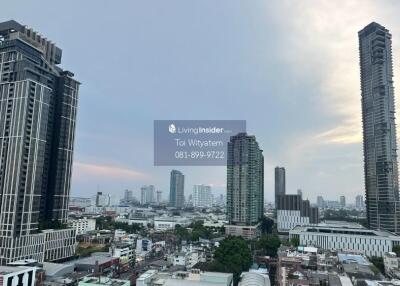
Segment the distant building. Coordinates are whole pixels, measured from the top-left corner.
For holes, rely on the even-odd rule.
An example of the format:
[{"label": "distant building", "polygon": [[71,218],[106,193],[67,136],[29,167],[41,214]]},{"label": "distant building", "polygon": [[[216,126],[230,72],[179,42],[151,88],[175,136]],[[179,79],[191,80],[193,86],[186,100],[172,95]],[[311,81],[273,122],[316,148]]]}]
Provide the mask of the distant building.
[{"label": "distant building", "polygon": [[311,207],[309,200],[303,200],[301,195],[286,194],[288,195],[279,195],[276,208],[277,208],[277,228],[279,232],[287,232],[293,228],[297,226],[316,224],[319,222],[319,212],[317,207]]},{"label": "distant building", "polygon": [[363,195],[357,195],[355,199],[355,205],[357,209],[364,209],[365,207],[364,199]]},{"label": "distant building", "polygon": [[184,205],[184,176],[180,171],[176,170],[172,170],[170,174],[170,198],[169,202],[170,206],[178,208],[182,208]]},{"label": "distant building", "polygon": [[156,202],[158,205],[161,204],[162,200],[162,192],[161,190],[157,190],[156,195]]},{"label": "distant building", "polygon": [[371,229],[384,230],[400,234],[400,202],[399,198],[398,173],[397,150],[395,116],[395,105],[393,81],[392,38],[389,30],[377,23],[372,22],[358,33],[359,41],[362,114],[363,132],[365,185],[366,191],[367,219],[368,225]]},{"label": "distant building", "polygon": [[151,204],[155,202],[155,189],[154,185],[147,185],[149,186],[145,186],[141,187],[141,204],[144,205]]},{"label": "distant building", "polygon": [[277,205],[277,201],[278,195],[285,195],[286,193],[286,181],[285,168],[283,167],[278,167],[278,165],[275,169],[275,206]]},{"label": "distant building", "polygon": [[383,257],[384,263],[385,274],[391,278],[395,279],[399,279],[400,277],[400,258],[398,257],[397,257],[396,253],[392,252],[386,252]]},{"label": "distant building", "polygon": [[68,223],[69,227],[75,229],[77,235],[84,234],[88,232],[88,231],[92,231],[96,229],[96,219],[86,218],[74,218],[72,219],[68,219]]},{"label": "distant building", "polygon": [[318,208],[324,208],[325,206],[324,198],[321,196],[317,196],[317,204]]},{"label": "distant building", "polygon": [[300,189],[297,190],[297,195],[298,195],[302,196],[303,194],[302,190]]},{"label": "distant building", "polygon": [[128,202],[133,201],[134,197],[133,195],[133,191],[131,190],[126,189],[124,193],[124,201]]},{"label": "distant building", "polygon": [[91,198],[77,197],[71,197],[69,201],[69,207],[76,207],[83,208],[91,206],[92,202]]},{"label": "distant building", "polygon": [[346,200],[345,196],[340,196],[340,206],[341,208],[345,208],[346,206]]},{"label": "distant building", "polygon": [[192,202],[194,207],[212,207],[213,199],[213,197],[211,191],[211,186],[205,185],[194,185],[193,187]]},{"label": "distant building", "polygon": [[105,207],[110,205],[110,196],[108,194],[104,194],[101,192],[97,192],[95,200],[96,203],[96,207]]},{"label": "distant building", "polygon": [[[255,136],[250,136],[245,133],[241,133],[231,137],[228,143],[227,172],[227,219],[230,224],[225,226],[226,235],[240,235],[244,237],[250,235],[258,236],[257,226],[263,216],[264,208],[264,158]],[[243,229],[243,235],[239,234],[241,229]]]}]

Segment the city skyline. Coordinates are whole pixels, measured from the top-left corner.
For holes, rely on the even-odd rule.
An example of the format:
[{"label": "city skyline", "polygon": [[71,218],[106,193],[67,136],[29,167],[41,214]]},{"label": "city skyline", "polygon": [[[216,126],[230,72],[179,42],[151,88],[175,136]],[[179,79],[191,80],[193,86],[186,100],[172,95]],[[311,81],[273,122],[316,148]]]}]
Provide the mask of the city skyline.
[{"label": "city skyline", "polygon": [[[265,196],[268,201],[274,201],[274,166],[285,166],[287,173],[287,193],[295,193],[298,188],[303,189],[303,196],[313,201],[319,194],[326,198],[336,197],[335,193],[345,194],[348,198],[364,193],[357,32],[373,20],[387,27],[393,35],[394,74],[398,78],[400,31],[394,7],[400,7],[398,3],[387,1],[387,7],[367,1],[350,1],[341,6],[327,3],[297,4],[257,1],[243,8],[238,1],[215,3],[205,1],[194,11],[180,1],[172,1],[157,8],[151,8],[145,3],[121,1],[121,14],[108,16],[115,26],[130,27],[119,31],[111,25],[102,25],[100,19],[85,20],[89,4],[81,3],[78,11],[63,3],[61,8],[74,14],[77,21],[71,22],[68,16],[50,12],[60,9],[45,1],[40,6],[25,2],[26,9],[21,10],[16,2],[4,4],[2,21],[14,18],[39,30],[68,50],[63,65],[72,68],[79,79],[84,82],[79,110],[72,187],[72,195],[89,196],[95,194],[98,186],[102,192],[123,194],[124,189],[133,189],[137,198],[142,185],[153,184],[167,195],[169,188],[169,171],[173,168],[152,166],[152,119],[169,118],[173,101],[183,118],[225,119],[241,114],[248,124],[248,133],[256,135],[265,155]],[[225,172],[223,167],[177,167],[186,175],[187,185],[210,184],[217,195],[225,192]],[[122,40],[109,59],[97,60],[107,53],[110,43],[102,39],[102,34]],[[116,8],[109,5],[99,5],[94,11],[101,16]],[[187,93],[199,100],[193,108],[187,108]],[[47,19],[33,16],[40,8],[49,11]],[[300,16],[277,19],[274,15],[282,12]],[[81,49],[88,41],[94,44],[97,49]],[[237,102],[229,100],[229,108],[224,108],[230,98],[241,98]],[[209,19],[209,23],[203,26],[202,17]],[[288,120],[292,114],[299,114],[295,120]],[[116,75],[106,74],[110,67]],[[307,31],[296,27],[308,25]],[[169,99],[156,104],[161,97]],[[179,41],[184,34],[188,41]],[[156,23],[149,21],[158,15]],[[124,67],[123,61],[129,62],[129,67]],[[116,100],[110,102],[110,93]],[[335,8],[337,13],[327,13]],[[255,107],[252,101],[260,102]],[[185,21],[184,28],[179,21]]]}]

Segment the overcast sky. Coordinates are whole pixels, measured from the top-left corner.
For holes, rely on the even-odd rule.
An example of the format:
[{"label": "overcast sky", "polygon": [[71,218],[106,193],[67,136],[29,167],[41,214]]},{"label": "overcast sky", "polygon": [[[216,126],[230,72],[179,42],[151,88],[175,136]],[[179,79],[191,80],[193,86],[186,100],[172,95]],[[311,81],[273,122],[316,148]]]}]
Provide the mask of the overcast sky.
[{"label": "overcast sky", "polygon": [[[79,0],[57,1],[51,0],[29,1],[11,0],[1,4],[0,20],[12,19],[33,28],[53,41],[63,50],[62,67],[72,71],[81,83],[72,186],[72,195],[91,196],[98,190],[120,196],[126,188],[135,190],[138,196],[140,185],[153,184],[168,196],[170,167],[153,167],[153,119],[246,119],[248,133],[255,135],[265,154],[265,196],[272,201],[274,186],[273,178],[275,165],[286,167],[287,193],[294,193],[300,187],[305,197],[314,201],[318,194],[333,200],[345,194],[352,203],[355,195],[364,193],[361,121],[361,114],[357,32],[373,20],[387,27],[393,35],[394,83],[396,88],[400,82],[400,1],[336,1],[196,0],[141,0]],[[186,175],[185,194],[191,194],[193,184],[212,184],[216,194],[225,192],[226,172],[225,167],[176,167]]]}]

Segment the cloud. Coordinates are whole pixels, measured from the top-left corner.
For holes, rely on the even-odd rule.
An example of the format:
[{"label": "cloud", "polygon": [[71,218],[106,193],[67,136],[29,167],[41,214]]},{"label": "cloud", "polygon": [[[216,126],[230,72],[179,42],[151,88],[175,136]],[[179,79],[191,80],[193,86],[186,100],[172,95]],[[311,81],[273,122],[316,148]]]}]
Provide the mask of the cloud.
[{"label": "cloud", "polygon": [[119,166],[108,165],[104,165],[88,163],[78,162],[74,162],[74,171],[73,171],[77,178],[84,178],[88,176],[105,178],[114,179],[123,179],[138,180],[147,179],[149,176],[146,174],[138,171],[123,167]]},{"label": "cloud", "polygon": [[324,131],[315,135],[314,138],[315,141],[320,144],[358,144],[362,142],[362,134],[359,128],[359,122],[352,120],[348,120],[345,122],[341,124],[343,125],[338,125],[335,127],[326,131]]}]

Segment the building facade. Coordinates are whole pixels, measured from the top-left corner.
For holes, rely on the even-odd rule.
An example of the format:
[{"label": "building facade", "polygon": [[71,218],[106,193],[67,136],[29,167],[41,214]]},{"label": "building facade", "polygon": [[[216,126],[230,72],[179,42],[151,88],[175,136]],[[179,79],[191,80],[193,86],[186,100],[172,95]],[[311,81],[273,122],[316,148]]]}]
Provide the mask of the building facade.
[{"label": "building facade", "polygon": [[141,189],[141,204],[144,205],[151,204],[155,202],[155,189],[154,185],[149,185],[147,186],[143,186]]},{"label": "building facade", "polygon": [[226,235],[233,235],[237,234],[237,226],[245,227],[257,225],[263,216],[264,208],[264,158],[255,136],[250,136],[245,133],[239,133],[238,135],[232,136],[228,145],[227,172],[227,220],[232,227],[226,226]]},{"label": "building facade", "polygon": [[180,171],[176,170],[172,170],[170,174],[170,197],[169,202],[170,206],[178,208],[182,208],[184,205],[184,176]]},{"label": "building facade", "polygon": [[[18,254],[17,248],[31,246],[31,253],[24,252],[27,258],[36,253],[34,243],[40,241],[39,226],[45,228],[54,224],[65,224],[67,220],[74,142],[76,111],[77,107],[79,84],[74,78],[73,73],[63,70],[58,66],[61,62],[62,51],[50,41],[32,30],[14,21],[0,23],[0,225],[0,254],[2,262],[13,261]],[[24,241],[29,244],[17,244]]]},{"label": "building facade", "polygon": [[194,185],[193,187],[192,202],[194,207],[212,207],[213,202],[213,198],[211,190],[211,186],[205,185]]},{"label": "building facade", "polygon": [[286,168],[277,166],[275,169],[275,207],[277,204],[277,199],[278,195],[285,195],[286,193],[286,180],[285,169]]},{"label": "building facade", "polygon": [[389,232],[366,229],[361,227],[353,227],[345,225],[325,225],[321,224],[316,226],[299,226],[289,231],[289,239],[298,238],[301,246],[312,246],[330,250],[363,254],[371,257],[374,256],[382,257],[385,252],[391,252],[394,245],[400,245],[400,237]]},{"label": "building facade", "polygon": [[396,233],[400,233],[399,224],[400,207],[399,202],[398,175],[394,96],[391,35],[385,27],[373,22],[358,33],[359,39],[361,82],[362,115],[363,131],[364,163],[364,168],[366,195],[367,221],[370,228],[386,230]]},{"label": "building facade", "polygon": [[317,207],[311,207],[309,200],[303,200],[301,195],[287,194],[289,195],[280,195],[276,198],[278,199],[276,209],[277,207],[277,228],[278,232],[287,232],[297,226],[301,226],[305,225],[316,224],[319,222],[319,212]]},{"label": "building facade", "polygon": [[88,232],[88,231],[92,231],[96,229],[96,219],[88,218],[83,217],[85,218],[79,218],[69,219],[68,222],[69,227],[75,229],[77,235],[84,234]]}]

